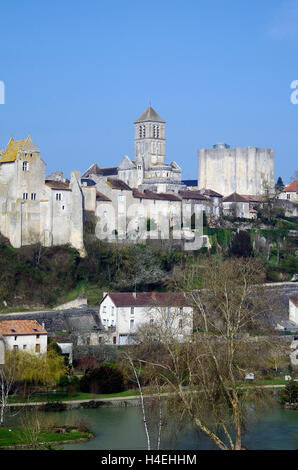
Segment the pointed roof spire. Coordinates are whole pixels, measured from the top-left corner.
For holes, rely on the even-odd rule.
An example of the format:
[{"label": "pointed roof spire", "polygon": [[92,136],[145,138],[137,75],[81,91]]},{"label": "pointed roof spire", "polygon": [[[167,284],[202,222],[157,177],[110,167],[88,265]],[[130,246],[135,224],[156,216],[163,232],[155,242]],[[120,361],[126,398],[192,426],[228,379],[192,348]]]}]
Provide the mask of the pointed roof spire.
[{"label": "pointed roof spire", "polygon": [[147,121],[154,122],[158,122],[165,123],[165,122],[153,108],[152,108],[150,104],[147,108],[135,122],[135,123],[142,122],[149,122]]}]

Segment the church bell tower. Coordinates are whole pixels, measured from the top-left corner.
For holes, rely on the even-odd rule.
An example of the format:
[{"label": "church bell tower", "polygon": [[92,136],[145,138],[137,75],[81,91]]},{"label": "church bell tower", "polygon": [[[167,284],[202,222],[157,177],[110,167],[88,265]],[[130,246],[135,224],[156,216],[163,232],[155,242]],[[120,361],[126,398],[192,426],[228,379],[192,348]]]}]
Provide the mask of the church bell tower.
[{"label": "church bell tower", "polygon": [[143,171],[148,169],[156,165],[163,165],[165,160],[165,122],[151,106],[149,106],[135,122],[135,136],[134,140],[135,144],[135,159],[137,167],[142,167]]}]

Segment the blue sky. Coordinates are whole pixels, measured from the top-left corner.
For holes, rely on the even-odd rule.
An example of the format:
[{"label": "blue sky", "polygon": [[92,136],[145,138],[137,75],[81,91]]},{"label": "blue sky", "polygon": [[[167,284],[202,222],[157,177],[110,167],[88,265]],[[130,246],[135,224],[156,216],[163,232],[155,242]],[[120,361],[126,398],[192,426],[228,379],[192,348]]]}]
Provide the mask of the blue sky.
[{"label": "blue sky", "polygon": [[275,177],[281,176],[286,183],[297,169],[298,151],[298,106],[291,103],[291,82],[298,79],[298,0],[183,0],[153,0],[149,2],[110,0],[60,1],[50,0],[1,0],[0,7],[1,30],[0,37],[0,78],[5,84],[5,104],[0,106],[0,147],[5,146],[11,135],[18,139],[30,133],[47,164],[47,174],[56,170],[64,171],[67,177],[72,169],[83,171],[96,161],[101,167],[117,165],[124,154],[133,157],[133,123],[150,103],[167,122],[167,162],[174,160],[183,168],[183,178],[197,178],[197,149],[210,147],[220,140],[235,146],[273,147],[275,151]]}]

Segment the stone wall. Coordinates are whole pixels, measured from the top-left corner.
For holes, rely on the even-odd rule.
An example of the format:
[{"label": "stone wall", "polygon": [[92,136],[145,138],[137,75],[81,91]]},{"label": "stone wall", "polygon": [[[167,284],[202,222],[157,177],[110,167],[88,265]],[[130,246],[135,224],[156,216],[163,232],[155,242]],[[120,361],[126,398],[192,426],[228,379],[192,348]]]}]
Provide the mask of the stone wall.
[{"label": "stone wall", "polygon": [[203,188],[212,189],[226,197],[234,192],[245,195],[255,195],[263,193],[263,183],[274,184],[274,153],[273,149],[264,149],[253,147],[245,148],[223,148],[201,149],[198,152],[198,184],[199,188]]}]

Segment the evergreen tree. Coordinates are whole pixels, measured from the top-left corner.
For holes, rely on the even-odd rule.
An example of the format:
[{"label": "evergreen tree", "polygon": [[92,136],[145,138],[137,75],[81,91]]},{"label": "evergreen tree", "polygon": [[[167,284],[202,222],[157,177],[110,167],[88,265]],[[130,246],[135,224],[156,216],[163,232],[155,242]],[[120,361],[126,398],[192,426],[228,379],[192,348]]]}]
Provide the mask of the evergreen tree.
[{"label": "evergreen tree", "polygon": [[278,178],[275,186],[276,190],[280,190],[279,191],[283,190],[285,186],[281,177],[279,176]]}]

